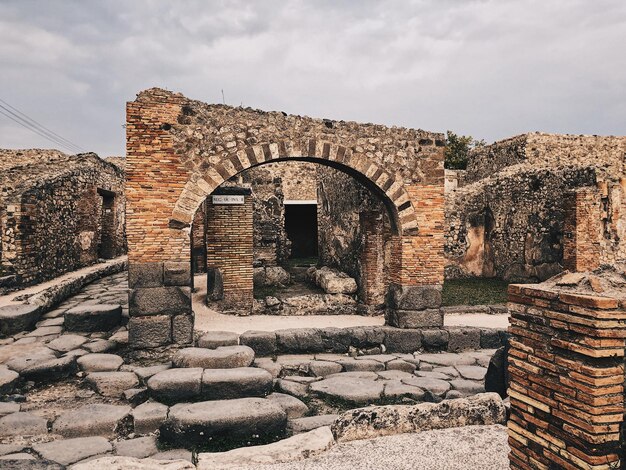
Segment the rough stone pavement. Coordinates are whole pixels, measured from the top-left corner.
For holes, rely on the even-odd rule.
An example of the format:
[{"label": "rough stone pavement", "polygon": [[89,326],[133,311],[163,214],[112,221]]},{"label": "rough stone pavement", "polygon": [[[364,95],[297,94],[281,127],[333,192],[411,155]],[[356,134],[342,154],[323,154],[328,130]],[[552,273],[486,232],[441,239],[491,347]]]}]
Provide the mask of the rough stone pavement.
[{"label": "rough stone pavement", "polygon": [[339,444],[324,454],[297,462],[249,467],[239,467],[240,470],[382,470],[459,470],[464,469],[487,470],[504,470],[509,469],[507,435],[506,427],[499,425],[491,426],[471,426],[424,432],[415,434],[405,434]]}]

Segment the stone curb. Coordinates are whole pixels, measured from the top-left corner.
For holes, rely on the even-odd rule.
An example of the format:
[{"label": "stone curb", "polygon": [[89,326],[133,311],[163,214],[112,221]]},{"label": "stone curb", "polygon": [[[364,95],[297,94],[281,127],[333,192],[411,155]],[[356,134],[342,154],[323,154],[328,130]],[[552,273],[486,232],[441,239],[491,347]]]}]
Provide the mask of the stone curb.
[{"label": "stone curb", "polygon": [[399,405],[373,406],[350,410],[342,414],[336,419],[331,428],[337,442],[374,438],[383,436],[471,425],[479,425],[506,424],[506,409],[502,399],[497,393],[482,393],[469,397],[442,401],[436,404],[430,403],[423,403],[416,405]]},{"label": "stone curb", "polygon": [[334,437],[330,427],[326,426],[266,445],[240,448],[225,452],[199,454],[197,466],[198,470],[223,470],[240,468],[244,466],[267,465],[297,461],[314,456],[331,448],[335,443]]},{"label": "stone curb", "polygon": [[123,256],[106,262],[94,265],[94,270],[79,276],[67,279],[49,287],[29,297],[24,303],[37,306],[41,315],[51,310],[69,297],[76,294],[85,286],[97,280],[123,271],[128,268],[127,256]]}]

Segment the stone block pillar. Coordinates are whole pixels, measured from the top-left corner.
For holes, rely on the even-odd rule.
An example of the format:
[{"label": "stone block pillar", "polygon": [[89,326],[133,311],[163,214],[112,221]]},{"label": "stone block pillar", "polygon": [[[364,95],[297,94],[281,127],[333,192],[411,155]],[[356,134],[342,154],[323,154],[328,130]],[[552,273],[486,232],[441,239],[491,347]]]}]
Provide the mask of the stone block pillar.
[{"label": "stone block pillar", "polygon": [[220,306],[224,311],[233,310],[239,312],[251,310],[253,302],[253,212],[251,190],[247,188],[231,187],[223,187],[216,190],[207,200],[206,210],[207,270],[219,270],[222,289]]},{"label": "stone block pillar", "polygon": [[600,238],[602,234],[602,221],[600,211],[601,204],[599,191],[595,188],[580,188],[566,194],[564,206],[565,211],[563,249],[563,265],[565,269],[575,272],[591,271],[600,267],[601,251]]},{"label": "stone block pillar", "polygon": [[626,305],[623,300],[564,292],[537,285],[513,285],[509,287],[510,335],[509,365],[511,410],[509,424],[510,463],[512,469],[547,469],[551,468],[584,469],[605,469],[620,468],[622,453],[624,410],[624,353],[626,346]]},{"label": "stone block pillar", "polygon": [[154,348],[168,345],[173,343],[181,345],[191,344],[192,340],[194,319],[192,311],[191,288],[191,262],[130,262],[129,267],[129,342],[134,349]]}]

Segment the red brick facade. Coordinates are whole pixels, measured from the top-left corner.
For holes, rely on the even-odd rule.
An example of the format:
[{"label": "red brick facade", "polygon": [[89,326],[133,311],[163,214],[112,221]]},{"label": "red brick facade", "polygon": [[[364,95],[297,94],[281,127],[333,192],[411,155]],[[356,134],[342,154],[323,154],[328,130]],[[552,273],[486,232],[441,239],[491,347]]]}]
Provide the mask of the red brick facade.
[{"label": "red brick facade", "polygon": [[597,188],[582,188],[566,194],[565,201],[564,237],[563,244],[563,268],[575,272],[590,271],[599,267],[601,260],[601,247],[600,243],[601,231],[600,196]]}]

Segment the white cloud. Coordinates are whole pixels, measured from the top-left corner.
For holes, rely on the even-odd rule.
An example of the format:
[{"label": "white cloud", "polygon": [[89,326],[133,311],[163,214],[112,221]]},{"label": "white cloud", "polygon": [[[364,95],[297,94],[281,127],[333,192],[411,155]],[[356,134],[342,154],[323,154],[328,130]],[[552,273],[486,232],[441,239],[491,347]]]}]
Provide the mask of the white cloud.
[{"label": "white cloud", "polygon": [[[105,155],[124,153],[124,103],[142,89],[154,86],[166,87],[209,102],[220,102],[223,88],[228,103],[316,116],[419,127],[439,131],[452,130],[491,140],[530,130],[579,133],[626,134],[626,56],[621,51],[626,41],[626,3],[620,0],[423,0],[305,1],[199,1],[169,2],[156,0],[85,2],[9,1],[0,4],[0,64],[0,96],[79,144]],[[0,146],[33,147],[36,137],[14,131],[0,115]]]}]

